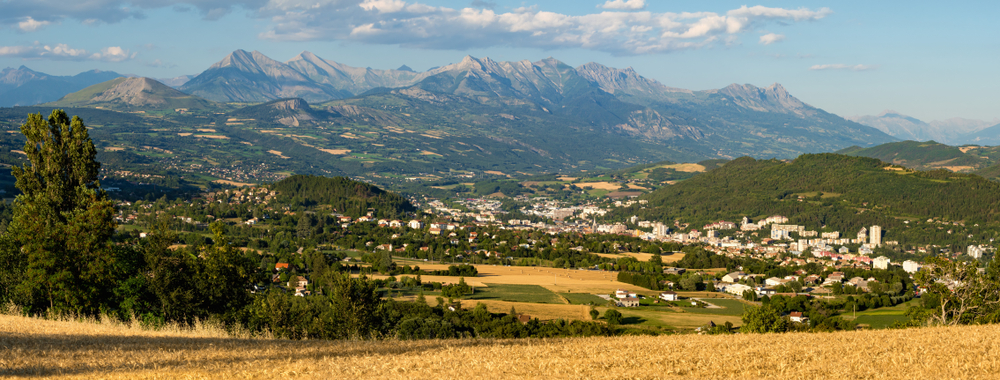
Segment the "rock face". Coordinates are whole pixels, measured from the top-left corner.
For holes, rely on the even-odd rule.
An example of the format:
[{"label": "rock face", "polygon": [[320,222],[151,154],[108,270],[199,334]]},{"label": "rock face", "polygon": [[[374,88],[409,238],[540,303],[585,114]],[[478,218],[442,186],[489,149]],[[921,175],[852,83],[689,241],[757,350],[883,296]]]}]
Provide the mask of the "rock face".
[{"label": "rock face", "polygon": [[809,112],[810,107],[789,94],[784,87],[777,83],[775,83],[766,88],[761,88],[748,84],[741,85],[733,84],[717,91],[718,94],[729,97],[738,106],[763,112],[793,113],[803,115]]},{"label": "rock face", "polygon": [[99,106],[111,109],[125,110],[140,109],[205,109],[215,107],[212,103],[198,97],[186,94],[163,84],[154,79],[142,77],[123,77],[91,86],[77,92],[69,94],[57,101],[48,104],[55,106],[72,107],[82,107]]},{"label": "rock face", "polygon": [[299,97],[312,101],[321,101],[340,98],[343,94],[321,85],[287,65],[269,58],[257,51],[250,53],[238,49],[180,87],[181,91],[215,101],[232,102],[263,102],[282,98]]}]

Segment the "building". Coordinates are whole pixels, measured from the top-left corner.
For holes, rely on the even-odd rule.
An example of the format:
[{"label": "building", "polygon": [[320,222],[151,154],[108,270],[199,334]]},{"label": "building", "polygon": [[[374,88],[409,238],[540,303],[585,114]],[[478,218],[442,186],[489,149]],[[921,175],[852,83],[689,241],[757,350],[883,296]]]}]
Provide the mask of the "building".
[{"label": "building", "polygon": [[672,291],[667,291],[660,293],[660,294],[659,298],[664,300],[667,301],[676,301],[679,299],[677,293]]},{"label": "building", "polygon": [[723,276],[721,280],[724,282],[727,282],[734,283],[745,277],[746,277],[746,273],[742,272],[733,272]]},{"label": "building", "polygon": [[640,302],[638,298],[632,297],[628,297],[622,299],[618,301],[618,306],[623,307],[636,307],[640,306]]},{"label": "building", "polygon": [[868,232],[867,228],[863,227],[862,228],[858,233],[857,236],[857,243],[862,244],[867,241],[868,233]]},{"label": "building", "polygon": [[744,292],[748,290],[753,290],[753,288],[749,286],[742,284],[733,284],[725,287],[725,292],[733,295],[738,297],[742,297]]},{"label": "building", "polygon": [[967,248],[967,255],[974,259],[978,259],[982,258],[984,251],[985,251],[982,246],[969,245]]},{"label": "building", "polygon": [[921,268],[920,264],[914,261],[910,260],[907,260],[903,262],[902,267],[907,273],[914,273],[918,272]]},{"label": "building", "polygon": [[805,317],[802,312],[794,311],[796,312],[791,312],[789,316],[790,321],[796,323],[808,323],[808,317]]},{"label": "building", "polygon": [[417,220],[412,220],[408,222],[408,227],[412,229],[422,229],[424,225],[425,224],[421,221]]},{"label": "building", "polygon": [[872,262],[873,268],[878,269],[884,269],[882,270],[888,269],[888,267],[891,261],[890,259],[884,256],[880,256],[872,260]]},{"label": "building", "polygon": [[875,225],[870,228],[870,245],[873,247],[879,247],[882,243],[882,231],[880,226]]}]

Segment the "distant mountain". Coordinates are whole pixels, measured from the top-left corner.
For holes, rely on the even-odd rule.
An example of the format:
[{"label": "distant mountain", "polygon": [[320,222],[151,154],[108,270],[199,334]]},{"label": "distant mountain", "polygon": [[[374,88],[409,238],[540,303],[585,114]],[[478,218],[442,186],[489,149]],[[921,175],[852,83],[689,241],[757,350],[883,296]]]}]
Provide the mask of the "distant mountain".
[{"label": "distant mountain", "polygon": [[846,119],[878,129],[897,138],[904,140],[926,141],[930,140],[939,141],[951,145],[978,144],[976,132],[996,124],[1000,124],[1000,120],[987,121],[958,118],[925,122],[910,116],[903,115],[895,111],[887,110],[877,116],[853,116]]},{"label": "distant mountain", "polygon": [[194,78],[194,75],[183,75],[178,77],[168,78],[159,78],[156,80],[166,85],[174,88],[178,88],[185,84],[193,78]]},{"label": "distant mountain", "polygon": [[126,78],[122,77],[88,87],[84,89],[66,96],[55,102],[46,104],[50,106],[69,107],[89,107],[119,110],[157,110],[186,108],[190,110],[211,109],[219,107],[210,101],[186,94],[165,85],[151,78],[135,77]]},{"label": "distant mountain", "polygon": [[94,70],[81,73],[74,76],[54,76],[34,71],[24,66],[15,69],[9,68],[0,71],[0,107],[27,106],[54,101],[68,94],[82,89],[91,85],[106,81],[123,76],[115,72]]},{"label": "distant mountain", "polygon": [[962,138],[972,144],[995,145],[1000,145],[1000,123],[965,135]]},{"label": "distant mountain", "polygon": [[285,64],[271,59],[256,51],[249,53],[243,50],[237,50],[215,64],[180,87],[181,91],[207,99],[222,102],[266,102],[274,99],[297,97],[312,101],[322,101],[344,97],[345,93],[320,84]]},{"label": "distant mountain", "polygon": [[286,63],[289,67],[301,73],[313,81],[325,87],[332,93],[338,94],[336,98],[321,99],[328,100],[353,96],[378,87],[402,87],[413,83],[419,75],[411,70],[379,70],[368,68],[361,68],[353,67],[320,58],[306,50]]}]

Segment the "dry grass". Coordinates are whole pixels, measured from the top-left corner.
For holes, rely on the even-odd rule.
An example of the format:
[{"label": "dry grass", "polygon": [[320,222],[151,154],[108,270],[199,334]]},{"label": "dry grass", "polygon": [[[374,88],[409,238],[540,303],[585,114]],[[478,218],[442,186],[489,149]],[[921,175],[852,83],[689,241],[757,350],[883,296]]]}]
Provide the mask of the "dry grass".
[{"label": "dry grass", "polygon": [[[617,272],[576,270],[539,267],[513,267],[486,265],[475,265],[479,275],[478,277],[466,277],[465,281],[471,286],[478,287],[487,287],[486,283],[497,284],[511,284],[538,285],[555,292],[593,293],[606,294],[613,292],[619,288],[635,288],[635,286],[616,281]],[[459,277],[447,276],[436,276],[422,275],[421,280],[425,282],[457,283]],[[417,264],[422,270],[439,270],[448,268],[449,264]],[[374,278],[384,278],[388,276],[375,275]]]},{"label": "dry grass", "polygon": [[604,190],[616,190],[622,187],[622,184],[618,183],[604,182],[580,182],[573,185],[579,188],[583,188],[589,186],[595,189]]},{"label": "dry grass", "polygon": [[411,342],[301,341],[226,338],[211,330],[146,332],[115,325],[38,320],[0,315],[0,377],[26,377],[134,379],[139,378],[393,378],[422,379],[477,378],[860,378],[872,379],[909,378],[995,378],[1000,371],[1000,329],[999,325],[828,333],[802,333],[771,335],[626,337],[506,340],[435,340]]}]

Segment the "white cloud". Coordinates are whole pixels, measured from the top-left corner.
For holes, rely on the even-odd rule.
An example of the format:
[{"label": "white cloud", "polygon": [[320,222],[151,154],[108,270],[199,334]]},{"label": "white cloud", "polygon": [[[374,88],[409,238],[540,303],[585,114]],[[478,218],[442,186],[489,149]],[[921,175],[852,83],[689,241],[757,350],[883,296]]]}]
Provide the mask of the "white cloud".
[{"label": "white cloud", "polygon": [[30,16],[19,22],[18,21],[17,28],[23,32],[32,32],[52,23],[49,21],[42,21],[36,20]]},{"label": "white cloud", "polygon": [[[372,44],[391,44],[414,48],[459,50],[497,46],[551,49],[580,48],[607,52],[618,55],[651,54],[702,48],[716,45],[733,46],[740,44],[739,35],[769,24],[791,24],[796,22],[818,20],[829,14],[829,10],[788,9],[760,7],[741,7],[722,14],[710,12],[656,13],[646,11],[624,12],[601,12],[579,15],[571,15],[541,10],[535,5],[502,12],[475,7],[456,10],[442,7],[414,7],[423,4],[396,0],[322,0],[318,3],[297,3],[293,0],[272,0],[257,12],[258,17],[269,18],[272,27],[258,36],[265,39],[286,40],[353,41]],[[620,0],[621,5],[640,6],[645,2]],[[608,1],[608,5],[616,6],[616,1]]]},{"label": "white cloud", "polygon": [[772,33],[771,33],[760,36],[759,43],[763,45],[769,45],[778,42],[782,41],[786,38],[784,35]]},{"label": "white cloud", "polygon": [[606,9],[631,10],[637,10],[645,8],[645,0],[609,0],[600,7]]},{"label": "white cloud", "polygon": [[810,67],[809,70],[819,71],[820,70],[842,70],[861,71],[865,71],[877,69],[880,65],[869,65],[859,64],[855,65],[839,64],[818,64]]},{"label": "white cloud", "polygon": [[[350,41],[371,44],[388,44],[415,48],[460,50],[501,46],[552,49],[581,48],[621,55],[652,54],[717,46],[740,45],[740,35],[760,30],[766,25],[779,24],[786,25],[823,19],[832,12],[828,9],[788,9],[759,6],[735,8],[724,13],[707,12],[656,13],[645,10],[646,0],[606,0],[601,7],[609,10],[585,14],[566,14],[546,11],[537,5],[527,4],[511,11],[494,11],[488,1],[473,1],[471,7],[458,9],[429,5],[416,0],[91,0],[74,2],[71,6],[63,0],[0,1],[0,25],[23,29],[45,27],[40,23],[58,23],[68,18],[84,23],[112,23],[131,18],[142,18],[146,10],[163,8],[172,10],[197,9],[205,19],[217,19],[239,8],[247,10],[249,17],[262,20],[265,25],[258,38],[283,41]],[[109,60],[126,59],[124,55],[101,51],[100,58]],[[619,12],[610,10],[628,10],[632,12]]]},{"label": "white cloud", "polygon": [[0,57],[17,57],[25,59],[39,59],[62,60],[80,61],[87,60],[96,60],[112,62],[119,62],[135,58],[136,53],[131,53],[129,50],[118,47],[110,47],[102,48],[100,52],[91,53],[84,49],[78,49],[70,47],[66,44],[46,45],[41,45],[37,44],[30,46],[0,46]]}]

